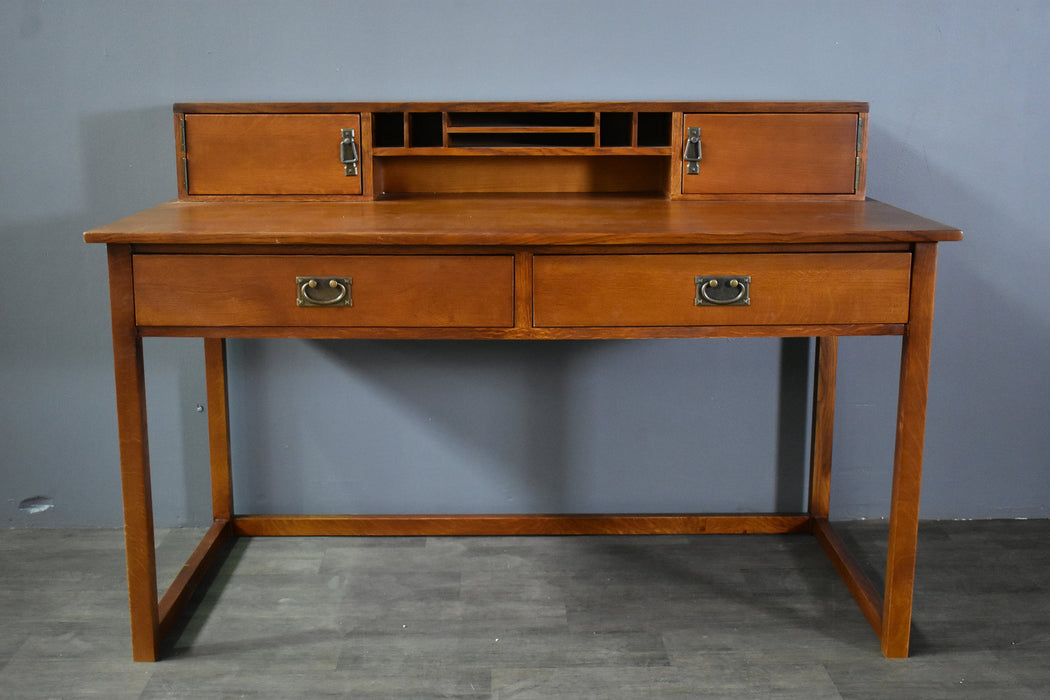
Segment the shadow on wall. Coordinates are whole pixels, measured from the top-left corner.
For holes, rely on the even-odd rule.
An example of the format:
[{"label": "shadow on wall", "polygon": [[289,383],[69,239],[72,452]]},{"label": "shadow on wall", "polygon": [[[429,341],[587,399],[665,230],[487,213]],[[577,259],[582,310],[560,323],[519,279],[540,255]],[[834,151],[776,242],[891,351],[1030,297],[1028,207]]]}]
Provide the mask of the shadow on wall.
[{"label": "shadow on wall", "polygon": [[[872,124],[870,163],[879,170],[869,171],[868,194],[963,229],[965,240],[940,245],[936,306],[927,421],[922,518],[1050,517],[1050,473],[1045,456],[1050,453],[1050,432],[1045,421],[1050,412],[1050,365],[1046,361],[1050,338],[1050,278],[1045,273],[1046,260],[1050,259],[1050,240],[1045,230],[1046,193],[1028,196],[1024,192],[1039,189],[1027,174],[1003,173],[1001,178],[980,177],[969,184],[943,162],[947,154],[932,154]],[[862,482],[849,487],[856,494],[872,491]],[[852,517],[866,514],[862,504]]]},{"label": "shadow on wall", "polygon": [[151,108],[93,113],[83,116],[80,122],[84,172],[81,178],[88,205],[88,220],[81,224],[85,228],[103,224],[177,197],[178,191],[173,120],[171,104]]},{"label": "shadow on wall", "polygon": [[[115,469],[117,448],[113,407],[113,381],[104,250],[89,250],[79,237],[82,221],[76,215],[27,222],[0,228],[0,245],[4,251],[0,265],[0,367],[0,453],[0,493],[4,493],[0,524],[18,527],[70,527],[92,525],[120,525],[119,472]],[[53,507],[46,509],[19,509],[22,500],[45,497]]]},{"label": "shadow on wall", "polygon": [[[1028,276],[1019,270],[1016,277],[1009,272],[967,267],[961,256],[953,256],[949,265],[943,265],[938,298],[953,300],[939,309],[943,319],[935,331],[934,348],[935,358],[931,374],[931,407],[928,415],[927,460],[924,489],[927,500],[936,500],[939,507],[923,517],[953,517],[952,512],[972,513],[971,517],[1050,517],[1050,428],[1047,417],[1050,413],[1050,321],[1031,312],[1032,299],[1017,299],[1019,290],[1013,282]],[[954,496],[954,503],[939,504],[942,494]]]},{"label": "shadow on wall", "polygon": [[[683,341],[679,350],[665,351],[659,341],[548,344],[361,341],[305,344],[305,351],[356,375],[347,388],[366,398],[329,417],[288,411],[281,385],[264,378],[285,353],[268,342],[233,343],[232,369],[247,392],[233,404],[240,416],[238,462],[248,505],[266,505],[267,499],[311,507],[307,493],[328,485],[332,497],[366,498],[358,469],[398,470],[415,449],[457,443],[434,458],[460,461],[451,470],[511,512],[578,506],[610,511],[634,494],[611,496],[613,481],[644,495],[670,492],[672,503],[694,504],[721,490],[731,474],[729,509],[743,505],[765,475],[747,460],[776,462],[776,485],[769,501],[779,510],[803,507],[810,340],[779,341],[779,363],[771,361],[773,347],[749,348],[754,341]],[[1050,495],[1045,459],[1050,447],[1044,416],[1050,413],[1050,378],[1043,357],[1050,338],[1050,325],[1038,303],[1047,279],[1035,271],[1050,242],[1001,203],[988,201],[873,124],[871,194],[968,229],[968,241],[942,246],[928,426],[924,517],[1045,514]],[[11,464],[33,464],[34,469],[3,477],[16,499],[50,496],[56,507],[39,515],[61,525],[66,491],[77,493],[80,523],[120,517],[115,466],[116,436],[113,406],[104,249],[82,244],[80,231],[176,196],[170,107],[91,115],[81,120],[87,210],[74,216],[5,228],[0,234],[8,253],[0,286],[8,299],[37,288],[40,269],[78,289],[74,299],[44,294],[35,306],[5,304],[1,312],[10,370],[4,375],[5,394],[27,398],[4,409]],[[842,518],[880,514],[886,463],[834,482]],[[150,373],[171,389],[157,400],[196,405],[202,376],[176,354],[151,350]],[[324,430],[387,433],[407,410],[412,429],[433,425],[423,444],[410,435],[395,435],[393,456],[320,436]],[[206,475],[202,438],[189,429],[172,440],[186,445],[183,462],[161,467],[155,443],[154,472],[182,471],[180,490],[193,491]],[[661,465],[640,464],[637,456],[665,442],[662,435],[684,435],[682,449],[658,453],[680,472],[713,460],[700,479],[684,478],[679,489],[658,483]],[[414,505],[447,488],[448,470],[402,472],[407,497],[380,506]],[[732,398],[732,380],[756,381],[774,400],[741,418],[719,402]],[[315,437],[304,454],[336,464],[327,473],[318,465],[310,483],[276,474],[283,458],[296,463],[303,436]],[[843,361],[862,369],[885,350],[858,342]],[[271,439],[253,426],[301,423],[301,436]],[[774,445],[772,459],[759,444],[744,444],[742,460],[731,456],[750,430]],[[289,367],[287,380],[339,385],[330,374],[304,375]],[[503,486],[481,483],[480,463],[504,470]],[[883,393],[884,375],[862,376],[859,392]],[[284,493],[265,493],[266,479],[253,484],[262,469]],[[652,356],[665,365],[660,373],[638,369]],[[596,406],[609,419],[590,423],[581,417]],[[895,405],[878,405],[871,410],[892,422]],[[612,502],[576,501],[582,492],[611,497]],[[41,435],[56,424],[64,427],[61,441]],[[670,390],[674,406],[660,405],[659,395]],[[869,440],[861,426],[846,441]],[[914,189],[937,198],[916,204]],[[62,403],[35,397],[65,396]],[[475,389],[492,400],[470,397]],[[774,366],[772,380],[761,368]]]},{"label": "shadow on wall", "polygon": [[[209,523],[211,519],[210,478],[208,456],[206,414],[197,408],[206,404],[201,340],[173,339],[148,339],[144,342],[151,454],[151,467],[156,521],[159,526],[180,526]],[[143,109],[99,112],[83,116],[80,121],[84,169],[82,181],[89,207],[89,221],[81,223],[81,229],[103,224],[177,197],[177,178],[171,105],[160,105]],[[89,274],[105,283],[107,276],[104,246],[79,242],[79,248],[101,256],[101,264],[92,266]],[[108,292],[102,294],[103,311],[95,321],[109,333]],[[111,437],[116,447],[115,416]],[[108,405],[115,406],[110,386]],[[104,360],[111,365],[110,347]]]},{"label": "shadow on wall", "polygon": [[737,341],[708,340],[676,341],[237,341],[231,351],[235,466],[238,503],[255,512],[629,512],[717,510],[740,511],[803,510],[809,418],[809,339]]}]

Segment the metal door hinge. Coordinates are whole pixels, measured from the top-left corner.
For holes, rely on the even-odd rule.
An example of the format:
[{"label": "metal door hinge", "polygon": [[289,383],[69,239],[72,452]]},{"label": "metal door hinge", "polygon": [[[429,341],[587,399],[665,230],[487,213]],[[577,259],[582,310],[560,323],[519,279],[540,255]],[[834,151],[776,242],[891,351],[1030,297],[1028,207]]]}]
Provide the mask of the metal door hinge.
[{"label": "metal door hinge", "polygon": [[856,150],[859,154],[862,150],[863,144],[863,129],[864,121],[863,116],[858,116],[857,127],[857,135]]},{"label": "metal door hinge", "polygon": [[182,183],[183,189],[186,194],[189,194],[188,156],[187,152],[188,150],[186,123],[185,115],[180,115],[179,120],[180,154],[180,159],[179,163],[181,167]]},{"label": "metal door hinge", "polygon": [[683,154],[683,159],[686,164],[686,175],[692,175],[699,174],[699,164],[702,157],[701,143],[700,139],[701,135],[701,127],[689,127],[687,130],[685,147]]}]

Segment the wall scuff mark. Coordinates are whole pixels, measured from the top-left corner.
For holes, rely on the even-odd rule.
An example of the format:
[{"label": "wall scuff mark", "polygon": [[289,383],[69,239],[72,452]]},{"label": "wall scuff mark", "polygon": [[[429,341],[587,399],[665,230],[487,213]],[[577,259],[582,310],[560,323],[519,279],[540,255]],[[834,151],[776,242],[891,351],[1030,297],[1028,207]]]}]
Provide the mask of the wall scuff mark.
[{"label": "wall scuff mark", "polygon": [[46,496],[36,496],[24,499],[19,504],[19,510],[28,514],[34,514],[44,512],[54,508],[54,504],[51,498]]}]

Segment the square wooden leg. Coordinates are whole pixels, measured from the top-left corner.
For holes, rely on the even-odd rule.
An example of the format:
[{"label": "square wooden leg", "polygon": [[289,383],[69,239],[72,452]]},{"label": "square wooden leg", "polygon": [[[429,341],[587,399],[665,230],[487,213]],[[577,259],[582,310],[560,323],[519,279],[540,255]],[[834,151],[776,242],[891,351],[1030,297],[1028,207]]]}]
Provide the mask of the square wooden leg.
[{"label": "square wooden leg", "polygon": [[816,360],[810,463],[809,512],[812,517],[825,519],[829,517],[830,503],[830,485],[832,457],[836,387],[838,337],[818,337],[816,344]]},{"label": "square wooden leg", "polygon": [[119,436],[123,508],[133,655],[135,661],[151,661],[157,658],[159,647],[159,624],[152,501],[147,430],[143,353],[142,342],[135,329],[131,255],[129,246],[111,245],[108,249],[117,413]]},{"label": "square wooden leg", "polygon": [[889,538],[881,635],[883,652],[888,657],[907,657],[909,650],[913,589],[919,515],[920,493],[931,346],[936,264],[936,243],[916,244],[913,256],[912,291],[908,331],[903,340]]}]

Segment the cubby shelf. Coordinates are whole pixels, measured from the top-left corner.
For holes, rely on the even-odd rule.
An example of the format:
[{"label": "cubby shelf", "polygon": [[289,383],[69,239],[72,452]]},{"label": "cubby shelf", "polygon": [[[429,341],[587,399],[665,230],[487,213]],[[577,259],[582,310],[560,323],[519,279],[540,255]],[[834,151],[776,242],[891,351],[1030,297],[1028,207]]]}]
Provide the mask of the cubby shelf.
[{"label": "cubby shelf", "polygon": [[608,152],[617,154],[670,155],[672,114],[668,112],[525,111],[507,112],[490,111],[467,112],[448,111],[444,112],[373,112],[373,149],[376,156],[409,155],[468,155],[480,152],[511,155],[601,155]]}]

